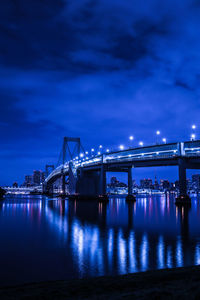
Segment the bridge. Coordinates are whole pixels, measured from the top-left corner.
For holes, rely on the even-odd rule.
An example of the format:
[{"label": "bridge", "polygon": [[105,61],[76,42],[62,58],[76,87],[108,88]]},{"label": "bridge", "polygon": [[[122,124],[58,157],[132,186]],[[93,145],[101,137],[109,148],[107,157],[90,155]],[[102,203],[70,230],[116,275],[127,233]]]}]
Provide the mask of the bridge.
[{"label": "bridge", "polygon": [[[95,155],[89,157],[87,152],[85,152],[80,142],[80,138],[66,138],[65,136],[62,149],[62,163],[49,174],[44,183],[43,188],[45,193],[51,193],[53,188],[53,184],[59,177],[62,181],[62,193],[65,194],[65,177],[68,176],[69,186],[69,194],[72,195],[91,196],[105,198],[106,196],[106,172],[126,172],[128,175],[128,194],[127,199],[133,199],[132,190],[132,169],[140,167],[171,166],[177,166],[179,170],[179,192],[178,203],[185,203],[191,200],[187,194],[186,173],[186,169],[200,169],[200,140],[155,145],[128,149]],[[74,142],[77,150],[72,153],[69,150],[69,142]],[[66,159],[67,155],[66,156],[67,151],[70,152],[69,159]]]}]

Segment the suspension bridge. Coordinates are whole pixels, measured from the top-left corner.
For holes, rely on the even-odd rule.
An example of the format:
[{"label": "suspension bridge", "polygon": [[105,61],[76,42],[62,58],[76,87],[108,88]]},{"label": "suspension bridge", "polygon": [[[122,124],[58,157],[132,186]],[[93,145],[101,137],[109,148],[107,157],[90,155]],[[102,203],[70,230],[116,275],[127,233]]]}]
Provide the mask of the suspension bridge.
[{"label": "suspension bridge", "polygon": [[186,169],[200,169],[200,140],[155,145],[128,149],[95,155],[89,156],[85,151],[81,143],[80,138],[65,137],[59,159],[59,163],[57,167],[53,169],[45,180],[43,187],[44,193],[49,194],[53,193],[53,185],[57,179],[61,178],[62,186],[62,194],[66,195],[66,175],[68,178],[68,193],[72,196],[76,195],[80,197],[97,197],[101,199],[107,199],[106,188],[106,172],[126,172],[128,175],[128,193],[127,200],[134,200],[134,197],[132,193],[132,169],[140,167],[177,166],[179,171],[179,196],[177,199],[177,203],[187,203],[191,201],[187,194],[186,173]]}]

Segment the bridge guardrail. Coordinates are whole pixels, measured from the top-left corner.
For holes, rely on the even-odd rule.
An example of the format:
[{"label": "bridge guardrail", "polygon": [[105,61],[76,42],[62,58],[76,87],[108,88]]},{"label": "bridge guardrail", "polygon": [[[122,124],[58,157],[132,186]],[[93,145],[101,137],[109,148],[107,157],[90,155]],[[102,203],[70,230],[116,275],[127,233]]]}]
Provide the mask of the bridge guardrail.
[{"label": "bridge guardrail", "polygon": [[[131,149],[126,149],[126,150],[109,153],[102,154],[98,156],[92,157],[84,161],[74,162],[74,167],[77,169],[81,167],[93,166],[103,163],[111,163],[115,162],[147,160],[172,158],[173,157],[183,156],[190,157],[188,156],[196,157],[200,156],[200,140],[197,141],[191,141],[176,143],[157,145],[150,146]],[[63,164],[57,168],[46,178],[45,183],[53,177],[60,173],[63,168]],[[64,166],[64,172],[66,173],[69,168],[69,161]]]}]

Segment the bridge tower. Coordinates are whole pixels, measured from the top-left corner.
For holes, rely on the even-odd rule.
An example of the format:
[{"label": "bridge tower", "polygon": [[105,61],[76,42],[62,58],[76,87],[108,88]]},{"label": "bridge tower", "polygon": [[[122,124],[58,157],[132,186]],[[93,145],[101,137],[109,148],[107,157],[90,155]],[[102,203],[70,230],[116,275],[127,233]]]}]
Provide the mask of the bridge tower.
[{"label": "bridge tower", "polygon": [[75,157],[79,157],[81,151],[85,152],[83,146],[81,145],[80,138],[72,137],[64,137],[63,141],[63,145],[61,151],[57,165],[62,165],[61,175],[62,189],[62,194],[65,195],[66,193],[66,186],[64,168],[64,164],[69,161],[69,190],[70,194],[74,193],[75,191],[76,180],[75,176],[76,176],[73,170],[73,160]]},{"label": "bridge tower", "polygon": [[46,165],[45,170],[45,176],[48,177],[48,176],[51,172],[52,171],[53,171],[55,167],[53,166],[55,165]]}]

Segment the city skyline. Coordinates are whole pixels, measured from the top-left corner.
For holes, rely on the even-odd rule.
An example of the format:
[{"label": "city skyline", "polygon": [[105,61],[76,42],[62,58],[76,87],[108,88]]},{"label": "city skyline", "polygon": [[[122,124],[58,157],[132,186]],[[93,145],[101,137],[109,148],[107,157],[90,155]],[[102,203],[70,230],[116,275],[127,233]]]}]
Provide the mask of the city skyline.
[{"label": "city skyline", "polygon": [[[178,178],[178,167],[176,166],[160,166],[156,167],[147,167],[133,168],[132,171],[133,176],[135,176],[135,180],[138,182],[143,178],[149,178],[153,179],[156,177],[160,180],[165,179],[163,180],[168,180],[174,182],[179,179]],[[14,178],[14,176],[12,181],[11,182],[12,176],[10,178],[10,182],[8,183],[0,184],[3,186],[11,186],[13,183],[20,182],[19,185],[21,185],[23,180],[26,176],[30,176],[31,175],[23,174],[21,173],[19,177],[21,179]],[[98,147],[96,149],[96,155],[106,153],[111,151],[112,147],[109,149],[110,148],[101,149],[104,147],[101,145]],[[188,178],[189,178],[193,175],[198,174],[200,173],[198,169],[194,170],[187,169],[186,173],[187,177]],[[119,180],[124,181],[128,180],[127,179],[127,175],[123,173],[118,173],[117,171]],[[46,171],[42,171],[42,167],[38,172],[44,173],[48,173],[46,167],[48,166],[52,168],[55,165],[49,165],[49,164],[45,166]],[[114,176],[114,172],[108,172],[107,177],[110,178]],[[95,155],[95,152],[93,152],[94,148],[91,149],[91,154],[89,154],[87,150],[86,153],[88,153],[88,156]],[[115,147],[115,151],[118,151],[122,145]],[[32,170],[28,170],[28,173],[35,172]],[[81,153],[79,158],[83,157],[83,154]],[[99,147],[100,147],[101,152],[98,151]],[[123,149],[127,149],[124,146],[123,147]]]}]

